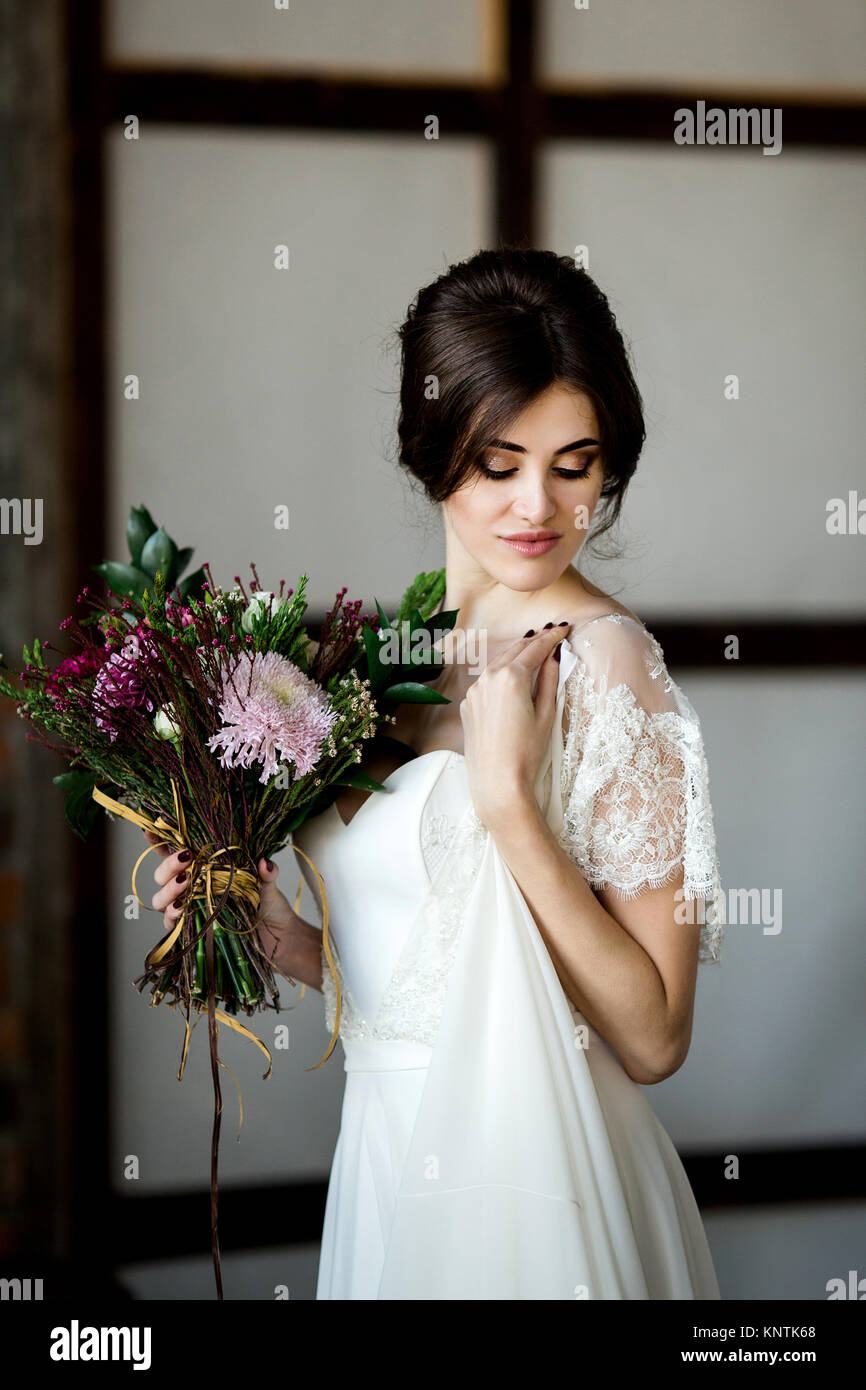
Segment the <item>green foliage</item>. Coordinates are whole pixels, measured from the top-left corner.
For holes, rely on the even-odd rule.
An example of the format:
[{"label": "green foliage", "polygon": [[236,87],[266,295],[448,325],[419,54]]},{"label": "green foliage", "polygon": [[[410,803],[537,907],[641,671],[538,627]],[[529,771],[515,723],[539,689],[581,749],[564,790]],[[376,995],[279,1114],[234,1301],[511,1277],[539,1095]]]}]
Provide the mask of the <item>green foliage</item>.
[{"label": "green foliage", "polygon": [[[434,612],[445,592],[445,569],[417,575],[399,602],[394,620],[390,621],[381,603],[374,599],[381,623],[378,632],[366,622],[362,629],[366,670],[372,693],[381,704],[391,706],[404,702],[419,703],[450,703],[447,697],[429,688],[424,682],[436,679],[443,665],[442,657],[435,652],[426,661],[418,648],[430,648],[436,634],[453,629],[459,610]],[[383,650],[395,641],[400,644],[399,649],[407,659],[398,663],[383,660]],[[426,634],[427,642],[416,642],[418,633]]]},{"label": "green foliage", "polygon": [[399,603],[393,622],[394,626],[399,628],[400,623],[409,617],[413,609],[418,609],[425,618],[431,616],[444,596],[446,581],[446,572],[444,568],[437,571],[419,573],[407,589]]},{"label": "green foliage", "polygon": [[85,842],[96,817],[101,808],[92,796],[93,787],[99,782],[97,774],[89,770],[71,770],[53,777],[53,783],[66,793],[65,816],[67,823],[77,836]]},{"label": "green foliage", "polygon": [[130,509],[126,530],[126,537],[130,555],[130,563],[106,561],[92,567],[116,594],[130,597],[141,603],[146,588],[152,587],[158,573],[162,574],[167,592],[177,588],[184,599],[191,595],[199,599],[206,576],[202,567],[178,583],[179,577],[190,561],[194,552],[192,547],[179,548],[163,527],[157,526],[147,508],[142,505]]},{"label": "green foliage", "polygon": [[127,522],[126,533],[127,541],[133,566],[140,568],[141,556],[145,543],[157,529],[156,524],[147,509],[143,505],[137,508],[131,508]]}]

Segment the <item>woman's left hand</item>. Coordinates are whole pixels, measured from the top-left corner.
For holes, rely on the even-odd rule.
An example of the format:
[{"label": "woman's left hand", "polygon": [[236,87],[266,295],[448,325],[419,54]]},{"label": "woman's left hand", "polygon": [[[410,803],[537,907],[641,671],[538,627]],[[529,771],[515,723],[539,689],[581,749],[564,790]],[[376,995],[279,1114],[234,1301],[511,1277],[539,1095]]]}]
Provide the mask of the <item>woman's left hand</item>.
[{"label": "woman's left hand", "polygon": [[[489,664],[467,692],[459,707],[464,734],[464,746],[469,785],[476,814],[489,830],[494,832],[498,820],[509,816],[518,800],[534,799],[534,784],[552,732],[560,665],[553,655],[572,624],[565,623],[519,639]],[[534,698],[532,686],[537,671]]]}]

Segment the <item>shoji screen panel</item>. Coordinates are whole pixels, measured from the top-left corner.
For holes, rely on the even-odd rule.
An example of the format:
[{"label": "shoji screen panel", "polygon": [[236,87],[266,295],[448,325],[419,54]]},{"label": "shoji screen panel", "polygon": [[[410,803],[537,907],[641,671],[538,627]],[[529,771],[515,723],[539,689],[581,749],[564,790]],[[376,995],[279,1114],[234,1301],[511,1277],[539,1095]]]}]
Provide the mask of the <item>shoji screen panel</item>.
[{"label": "shoji screen panel", "polygon": [[494,0],[439,0],[432,5],[393,0],[295,0],[278,9],[272,0],[254,4],[230,0],[160,0],[108,0],[108,46],[112,60],[205,66],[242,64],[271,68],[308,68],[317,75],[341,69],[357,74],[380,75],[390,80],[420,74],[454,80],[491,78],[498,60]]},{"label": "shoji screen panel", "polygon": [[[585,245],[590,272],[608,294],[632,350],[647,411],[648,441],[625,505],[623,581],[639,590],[645,607],[674,616],[777,612],[791,616],[862,612],[866,595],[861,536],[827,533],[827,502],[866,488],[862,442],[866,429],[862,366],[866,350],[866,274],[861,247],[866,201],[863,158],[853,154],[799,152],[764,158],[759,150],[699,152],[688,148],[555,142],[543,155],[542,243],[568,255]],[[738,377],[738,399],[725,398],[727,377]]]},{"label": "shoji screen panel", "polygon": [[642,88],[684,86],[691,90],[705,82],[725,91],[814,88],[863,98],[866,43],[866,7],[858,0],[769,0],[728,0],[723,5],[712,0],[618,0],[614,3],[590,3],[586,9],[576,9],[575,0],[543,0],[541,6],[540,65],[544,80],[559,86],[573,82],[638,86]]}]

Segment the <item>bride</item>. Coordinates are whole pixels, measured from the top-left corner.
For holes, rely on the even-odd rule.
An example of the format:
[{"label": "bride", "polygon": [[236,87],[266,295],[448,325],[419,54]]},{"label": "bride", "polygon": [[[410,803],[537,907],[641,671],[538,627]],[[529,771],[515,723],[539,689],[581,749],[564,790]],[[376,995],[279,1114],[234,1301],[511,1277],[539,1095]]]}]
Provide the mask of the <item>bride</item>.
[{"label": "bride", "polygon": [[[420,291],[401,330],[400,461],[442,510],[446,541],[444,610],[460,610],[435,686],[450,703],[400,706],[389,735],[372,740],[364,767],[386,786],[382,792],[347,791],[293,836],[326,883],[347,1084],[326,1206],[317,1289],[318,1299],[719,1299],[719,1289],[698,1208],[677,1152],[641,1089],[675,1073],[690,1045],[698,962],[719,960],[722,896],[702,735],[696,711],[668,673],[660,646],[633,612],[587,581],[573,562],[595,517],[598,535],[615,521],[645,438],[641,401],[609,303],[585,271],[548,251],[506,248],[478,253]],[[263,858],[260,940],[282,972],[323,992],[328,1027],[335,1026],[338,998],[318,927],[298,918],[277,886],[279,868]],[[153,904],[175,923],[183,864],[172,854],[159,864]],[[459,657],[469,636],[480,639],[481,672]],[[301,864],[321,914],[314,874]]]}]

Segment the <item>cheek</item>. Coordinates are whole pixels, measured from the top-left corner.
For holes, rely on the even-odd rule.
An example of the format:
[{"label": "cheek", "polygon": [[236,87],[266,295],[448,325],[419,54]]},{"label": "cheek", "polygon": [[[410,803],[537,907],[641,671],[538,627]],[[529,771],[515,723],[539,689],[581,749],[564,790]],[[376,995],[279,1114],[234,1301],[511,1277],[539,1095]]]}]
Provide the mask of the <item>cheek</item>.
[{"label": "cheek", "polygon": [[448,502],[451,524],[458,533],[468,534],[485,530],[503,510],[503,500],[491,494],[491,489],[477,486],[470,486],[452,495]]}]

